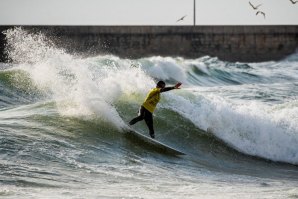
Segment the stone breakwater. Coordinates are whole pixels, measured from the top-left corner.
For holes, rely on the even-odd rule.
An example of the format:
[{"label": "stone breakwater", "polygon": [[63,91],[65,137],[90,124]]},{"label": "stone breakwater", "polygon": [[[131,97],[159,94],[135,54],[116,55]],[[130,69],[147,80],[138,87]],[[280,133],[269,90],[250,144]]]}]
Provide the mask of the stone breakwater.
[{"label": "stone breakwater", "polygon": [[[207,55],[217,57],[222,60],[230,61],[251,62],[278,60],[295,52],[298,47],[298,26],[293,25],[285,26],[280,26],[183,26],[21,26],[22,28],[31,32],[41,32],[50,37],[53,42],[59,47],[65,48],[67,52],[85,55],[112,54],[126,58],[136,58],[152,56],[179,56],[187,58],[196,58]],[[5,55],[5,35],[2,33],[7,29],[17,27],[15,26],[0,26],[0,62],[9,61]]]}]

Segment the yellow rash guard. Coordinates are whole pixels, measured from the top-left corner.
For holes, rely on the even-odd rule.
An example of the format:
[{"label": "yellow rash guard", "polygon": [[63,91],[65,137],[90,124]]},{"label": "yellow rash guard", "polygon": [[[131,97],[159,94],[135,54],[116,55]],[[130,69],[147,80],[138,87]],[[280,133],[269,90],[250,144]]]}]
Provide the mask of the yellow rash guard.
[{"label": "yellow rash guard", "polygon": [[146,98],[143,104],[141,105],[145,108],[152,113],[153,113],[156,107],[156,106],[160,99],[160,92],[161,88],[153,88],[155,89],[151,89],[149,93],[148,93]]}]

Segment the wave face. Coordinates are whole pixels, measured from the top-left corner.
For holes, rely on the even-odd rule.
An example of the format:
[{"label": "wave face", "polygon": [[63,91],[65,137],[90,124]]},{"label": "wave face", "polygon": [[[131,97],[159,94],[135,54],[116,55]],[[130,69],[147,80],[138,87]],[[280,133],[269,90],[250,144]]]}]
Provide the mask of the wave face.
[{"label": "wave face", "polygon": [[[231,63],[207,56],[196,59],[186,59],[179,57],[150,57],[134,60],[121,58],[111,55],[102,55],[84,58],[69,54],[58,48],[42,34],[32,34],[20,28],[6,30],[7,53],[13,62],[9,64],[0,63],[0,153],[1,181],[0,196],[19,197],[45,197],[48,193],[57,198],[71,198],[80,196],[90,198],[173,198],[222,197],[222,187],[226,187],[224,195],[228,198],[239,197],[272,198],[297,197],[298,161],[298,54],[294,54],[278,62],[246,63]],[[157,152],[152,147],[127,139],[124,132],[128,121],[136,115],[139,107],[149,90],[154,87],[157,80],[164,80],[169,86],[179,81],[183,83],[182,89],[164,93],[154,115],[154,120],[157,139],[188,154],[179,158]],[[143,121],[133,127],[144,134],[149,133]]]}]

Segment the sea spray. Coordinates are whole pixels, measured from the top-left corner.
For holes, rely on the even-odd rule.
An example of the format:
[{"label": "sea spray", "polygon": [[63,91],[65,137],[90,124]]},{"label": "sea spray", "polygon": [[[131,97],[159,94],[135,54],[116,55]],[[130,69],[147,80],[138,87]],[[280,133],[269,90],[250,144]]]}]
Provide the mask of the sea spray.
[{"label": "sea spray", "polygon": [[95,113],[97,117],[112,123],[119,128],[123,127],[124,123],[115,109],[113,102],[118,99],[120,95],[137,90],[147,90],[150,84],[154,84],[151,78],[145,75],[143,71],[138,68],[132,67],[131,60],[121,60],[115,57],[103,56],[96,58],[81,59],[68,54],[56,47],[44,37],[43,33],[31,34],[21,28],[7,30],[6,34],[8,42],[8,50],[10,58],[15,62],[19,64],[18,68],[28,73],[37,87],[49,95],[51,99],[56,101],[58,110],[62,115],[73,116],[91,115]]}]

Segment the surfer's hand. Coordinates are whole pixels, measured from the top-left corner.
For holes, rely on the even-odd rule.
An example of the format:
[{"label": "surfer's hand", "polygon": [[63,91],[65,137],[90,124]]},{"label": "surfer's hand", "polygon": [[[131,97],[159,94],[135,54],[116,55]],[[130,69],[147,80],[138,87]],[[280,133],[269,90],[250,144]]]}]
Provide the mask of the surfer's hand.
[{"label": "surfer's hand", "polygon": [[183,84],[179,82],[173,87],[176,89],[181,89],[179,87]]}]

